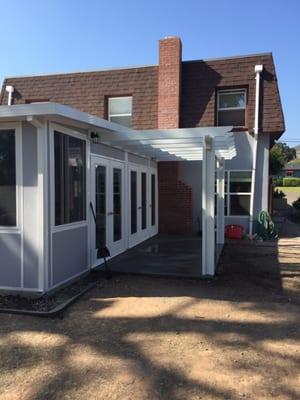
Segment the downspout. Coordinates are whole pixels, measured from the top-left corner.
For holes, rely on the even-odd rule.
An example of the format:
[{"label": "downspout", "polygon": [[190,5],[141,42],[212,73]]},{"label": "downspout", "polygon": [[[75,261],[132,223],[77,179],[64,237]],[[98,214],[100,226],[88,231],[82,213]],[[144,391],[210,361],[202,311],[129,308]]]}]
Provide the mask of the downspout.
[{"label": "downspout", "polygon": [[254,212],[254,197],[255,191],[256,175],[257,153],[258,144],[259,124],[259,116],[260,102],[259,104],[260,96],[260,76],[263,69],[263,65],[256,65],[254,70],[255,70],[256,89],[255,94],[255,106],[254,129],[254,135],[253,154],[251,187],[250,208],[250,219],[249,234],[251,235],[253,234]]},{"label": "downspout", "polygon": [[8,93],[8,105],[10,106],[12,103],[12,95],[14,91],[14,87],[10,85],[7,85],[6,88],[5,88]]}]

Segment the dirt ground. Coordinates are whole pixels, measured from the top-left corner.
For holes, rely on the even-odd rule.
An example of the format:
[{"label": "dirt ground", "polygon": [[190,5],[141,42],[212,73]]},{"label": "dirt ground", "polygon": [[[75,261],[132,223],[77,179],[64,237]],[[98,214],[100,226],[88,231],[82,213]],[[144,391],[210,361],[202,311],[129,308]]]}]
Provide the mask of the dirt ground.
[{"label": "dirt ground", "polygon": [[103,283],[96,289],[88,293],[68,310],[63,320],[54,320],[12,315],[0,315],[0,400],[73,399],[88,400],[99,399],[114,400],[259,399],[300,399],[300,244],[283,240],[279,248],[259,246],[235,246],[231,249],[225,248],[220,267],[220,275],[214,280],[203,281],[169,278],[152,278],[121,275]]}]

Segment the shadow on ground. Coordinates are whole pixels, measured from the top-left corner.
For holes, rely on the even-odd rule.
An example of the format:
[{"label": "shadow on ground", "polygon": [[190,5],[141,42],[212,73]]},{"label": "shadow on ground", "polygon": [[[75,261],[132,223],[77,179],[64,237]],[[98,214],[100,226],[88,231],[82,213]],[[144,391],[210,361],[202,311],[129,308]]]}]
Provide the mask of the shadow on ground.
[{"label": "shadow on ground", "polygon": [[221,259],[219,273],[215,280],[201,281],[195,279],[161,278],[115,275],[111,281],[102,283],[71,308],[64,320],[45,320],[19,316],[1,315],[0,358],[0,399],[20,399],[24,400],[65,399],[179,400],[186,399],[300,399],[299,384],[299,307],[300,281],[299,248],[263,246],[242,246],[226,247]]}]

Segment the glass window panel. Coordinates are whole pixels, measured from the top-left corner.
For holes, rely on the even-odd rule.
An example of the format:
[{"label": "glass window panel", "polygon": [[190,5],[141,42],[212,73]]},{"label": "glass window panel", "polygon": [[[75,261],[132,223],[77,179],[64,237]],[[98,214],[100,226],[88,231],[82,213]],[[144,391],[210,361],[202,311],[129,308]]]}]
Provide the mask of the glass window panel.
[{"label": "glass window panel", "polygon": [[96,189],[96,248],[98,249],[104,247],[106,244],[106,168],[103,166],[97,166],[95,175],[96,179],[95,185]]},{"label": "glass window panel", "polygon": [[[225,195],[224,200],[224,216],[227,216],[228,209],[227,204],[228,204],[227,195]],[[216,217],[217,214],[217,196],[215,193],[215,202],[214,211]]]},{"label": "glass window panel", "polygon": [[132,119],[131,115],[127,116],[112,116],[110,117],[110,121],[127,127],[131,127],[131,123]]},{"label": "glass window panel", "polygon": [[146,206],[147,202],[147,177],[146,173],[142,173],[141,176],[141,204],[142,210],[141,208],[142,214],[142,229],[146,229],[147,225],[147,210]]},{"label": "glass window panel", "polygon": [[121,195],[121,170],[117,168],[114,168],[113,171],[113,237],[114,241],[119,241],[122,237],[122,218]]},{"label": "glass window panel", "polygon": [[54,164],[55,174],[55,224],[58,225],[74,222],[82,221],[86,219],[86,166],[85,141],[79,139],[59,132],[54,132]]},{"label": "glass window panel", "polygon": [[228,191],[228,173],[229,175],[228,171],[225,171],[225,188],[224,189],[226,194]]},{"label": "glass window panel", "polygon": [[75,137],[69,136],[68,139],[68,169],[67,173],[68,177],[68,186],[69,190],[68,197],[68,202],[67,206],[69,210],[69,222],[74,222],[81,221],[85,219],[85,209],[86,205],[85,200],[86,191],[85,186],[85,142]]},{"label": "glass window panel", "polygon": [[131,233],[133,234],[137,232],[137,172],[135,171],[131,171]]},{"label": "glass window panel", "polygon": [[235,216],[248,216],[250,213],[250,195],[230,195],[230,215]]},{"label": "glass window panel", "polygon": [[156,223],[156,178],[155,174],[152,174],[151,177],[151,223],[153,227]]},{"label": "glass window panel", "polygon": [[238,110],[230,110],[218,111],[218,126],[245,126],[245,109],[239,109],[241,110],[236,109]]},{"label": "glass window panel", "polygon": [[251,191],[251,172],[249,171],[231,171],[230,174],[230,192],[235,193],[250,193]]},{"label": "glass window panel", "polygon": [[245,108],[246,105],[245,92],[233,92],[229,93],[219,93],[219,108]]},{"label": "glass window panel", "polygon": [[0,226],[16,226],[16,172],[15,141],[15,135],[14,130],[0,130]]},{"label": "glass window panel", "polygon": [[110,116],[117,114],[131,114],[132,112],[132,98],[130,97],[122,97],[120,98],[109,98],[109,112]]}]

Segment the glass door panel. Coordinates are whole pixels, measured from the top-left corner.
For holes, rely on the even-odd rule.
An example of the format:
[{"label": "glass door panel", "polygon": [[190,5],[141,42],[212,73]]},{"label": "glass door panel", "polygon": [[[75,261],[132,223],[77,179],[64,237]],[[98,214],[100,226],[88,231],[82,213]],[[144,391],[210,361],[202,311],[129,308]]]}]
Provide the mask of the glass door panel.
[{"label": "glass door panel", "polygon": [[122,173],[121,169],[117,168],[113,168],[113,238],[114,242],[121,240],[122,236]]},{"label": "glass door panel", "polygon": [[130,170],[130,194],[131,194],[130,198],[131,204],[130,203],[131,211],[131,234],[133,234],[137,232],[137,172],[132,170],[131,172]]},{"label": "glass door panel", "polygon": [[96,225],[95,229],[96,241],[96,248],[98,249],[102,247],[106,246],[106,183],[106,167],[101,165],[97,165],[95,173],[95,188],[96,220]]},{"label": "glass door panel", "polygon": [[153,227],[156,223],[156,178],[155,174],[151,174],[151,224]]},{"label": "glass door panel", "polygon": [[141,224],[142,230],[146,229],[147,227],[147,174],[144,172],[142,172],[141,175],[141,219],[142,223]]}]

